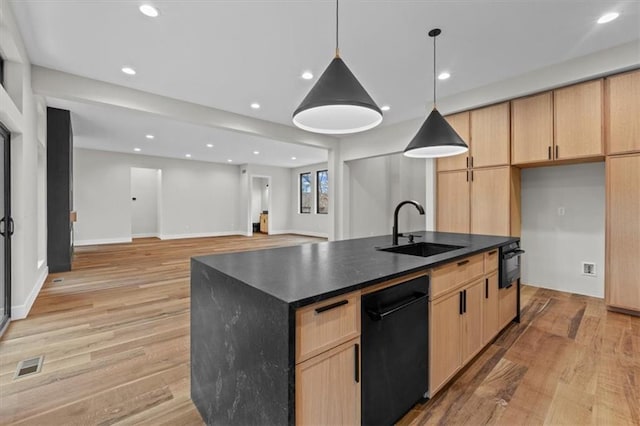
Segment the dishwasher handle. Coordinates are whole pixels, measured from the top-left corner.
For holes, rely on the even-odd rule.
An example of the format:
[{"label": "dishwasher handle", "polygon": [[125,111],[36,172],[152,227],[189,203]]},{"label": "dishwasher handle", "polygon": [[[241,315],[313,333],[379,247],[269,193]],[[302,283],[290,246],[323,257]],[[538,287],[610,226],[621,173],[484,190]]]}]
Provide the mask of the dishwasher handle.
[{"label": "dishwasher handle", "polygon": [[367,314],[375,321],[383,320],[387,316],[397,312],[410,306],[417,302],[421,301],[427,297],[427,293],[414,292],[411,296],[396,303],[390,305],[386,307],[379,311],[367,310]]}]

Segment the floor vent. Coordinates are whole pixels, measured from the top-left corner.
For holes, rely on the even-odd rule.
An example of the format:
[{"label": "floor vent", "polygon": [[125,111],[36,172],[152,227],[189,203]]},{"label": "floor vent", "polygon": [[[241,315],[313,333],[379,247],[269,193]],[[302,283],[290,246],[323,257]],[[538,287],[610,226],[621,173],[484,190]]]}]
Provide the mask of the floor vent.
[{"label": "floor vent", "polygon": [[40,372],[42,365],[44,356],[42,355],[40,356],[20,361],[18,364],[14,378],[15,379],[38,373]]},{"label": "floor vent", "polygon": [[62,283],[64,280],[64,278],[56,278],[51,282],[56,283]]}]

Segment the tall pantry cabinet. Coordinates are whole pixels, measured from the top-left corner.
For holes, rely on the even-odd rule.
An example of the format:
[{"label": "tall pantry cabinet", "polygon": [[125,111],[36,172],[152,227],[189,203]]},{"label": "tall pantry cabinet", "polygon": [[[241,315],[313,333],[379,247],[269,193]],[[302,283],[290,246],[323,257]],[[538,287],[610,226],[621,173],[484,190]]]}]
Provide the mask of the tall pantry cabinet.
[{"label": "tall pantry cabinet", "polygon": [[606,239],[605,300],[609,308],[640,312],[640,130],[640,70],[608,77],[605,82],[606,153]]}]

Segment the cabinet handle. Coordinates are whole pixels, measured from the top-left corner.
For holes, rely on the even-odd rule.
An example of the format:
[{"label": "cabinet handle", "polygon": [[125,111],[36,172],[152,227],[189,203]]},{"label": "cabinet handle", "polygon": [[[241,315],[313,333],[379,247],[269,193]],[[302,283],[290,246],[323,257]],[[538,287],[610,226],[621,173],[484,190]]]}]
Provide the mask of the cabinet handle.
[{"label": "cabinet handle", "polygon": [[467,155],[466,160],[466,167],[469,168],[469,158]]},{"label": "cabinet handle", "polygon": [[458,265],[459,267],[464,265],[470,262],[469,261],[468,259],[466,260],[464,260],[457,263],[457,267]]},{"label": "cabinet handle", "polygon": [[485,298],[488,299],[489,297],[489,288],[488,283],[489,285],[488,278],[486,278],[485,281]]},{"label": "cabinet handle", "polygon": [[474,179],[474,172],[475,171],[471,170],[471,181],[475,180]]},{"label": "cabinet handle", "polygon": [[359,344],[355,344],[354,350],[355,358],[354,364],[355,368],[355,382],[359,384],[360,379],[360,375],[359,356]]},{"label": "cabinet handle", "polygon": [[548,159],[551,160],[551,148],[552,150],[551,146],[548,146]]},{"label": "cabinet handle", "polygon": [[495,255],[497,252],[497,250],[492,250],[494,251],[491,251],[487,254],[490,256]]},{"label": "cabinet handle", "polygon": [[467,309],[467,290],[464,290],[463,292],[464,304],[464,308],[463,313],[466,313]]},{"label": "cabinet handle", "polygon": [[555,147],[555,159],[558,159],[559,157],[559,147],[557,144]]},{"label": "cabinet handle", "polygon": [[473,156],[471,156],[471,158],[470,163],[472,169],[473,167]]},{"label": "cabinet handle", "polygon": [[342,300],[335,303],[321,307],[315,309],[316,314],[319,314],[338,307],[348,304],[348,300]]},{"label": "cabinet handle", "polygon": [[463,291],[460,291],[459,294],[459,314],[462,315],[464,314],[464,300]]},{"label": "cabinet handle", "polygon": [[469,182],[469,170],[467,170],[466,173],[466,181]]}]

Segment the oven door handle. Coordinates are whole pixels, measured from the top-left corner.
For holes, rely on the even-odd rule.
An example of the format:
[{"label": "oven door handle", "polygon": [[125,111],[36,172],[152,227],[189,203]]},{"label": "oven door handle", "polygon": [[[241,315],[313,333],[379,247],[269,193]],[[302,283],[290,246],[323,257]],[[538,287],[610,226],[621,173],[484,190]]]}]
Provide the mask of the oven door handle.
[{"label": "oven door handle", "polygon": [[503,254],[503,259],[510,259],[516,256],[519,256],[525,253],[525,251],[520,249],[516,250],[514,250]]}]

